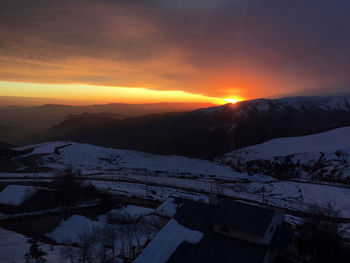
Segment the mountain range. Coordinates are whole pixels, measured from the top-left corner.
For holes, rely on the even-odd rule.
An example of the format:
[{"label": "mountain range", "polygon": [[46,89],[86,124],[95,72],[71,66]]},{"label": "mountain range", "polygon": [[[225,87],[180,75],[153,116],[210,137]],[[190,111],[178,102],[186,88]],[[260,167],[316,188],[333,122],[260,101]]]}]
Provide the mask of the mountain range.
[{"label": "mountain range", "polygon": [[212,159],[233,150],[260,143],[271,139],[280,137],[299,136],[317,133],[344,126],[350,125],[350,96],[330,96],[326,97],[294,97],[278,99],[259,99],[212,107],[186,112],[179,112],[155,114],[120,119],[112,118],[105,118],[103,122],[98,115],[91,115],[87,118],[83,116],[72,118],[50,128],[39,134],[33,135],[20,142],[26,144],[58,140],[66,140],[93,144],[101,146],[126,149],[131,149],[160,154],[173,154],[206,159]]},{"label": "mountain range", "polygon": [[213,104],[207,103],[161,103],[139,104],[112,103],[108,104],[81,106],[61,105],[53,104],[48,104],[40,106],[0,106],[0,140],[13,144],[17,144],[22,139],[34,133],[40,133],[51,127],[67,120],[81,116],[85,120],[88,114],[96,114],[96,118],[106,118],[108,114],[111,114],[107,117],[118,117],[119,119],[123,118],[140,116],[147,114],[169,112],[181,112],[194,110],[200,108],[213,106]]}]

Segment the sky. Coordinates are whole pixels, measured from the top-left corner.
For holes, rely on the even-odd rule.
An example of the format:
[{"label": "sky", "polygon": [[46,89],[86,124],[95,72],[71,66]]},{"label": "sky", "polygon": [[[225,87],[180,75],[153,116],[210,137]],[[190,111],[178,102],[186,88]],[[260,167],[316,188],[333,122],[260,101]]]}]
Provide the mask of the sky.
[{"label": "sky", "polygon": [[9,96],[60,99],[73,99],[81,101],[138,103],[168,101],[224,103],[228,101],[266,97],[277,97],[301,95],[322,95],[350,93],[350,0],[196,0],[49,0],[0,0],[0,96]]}]

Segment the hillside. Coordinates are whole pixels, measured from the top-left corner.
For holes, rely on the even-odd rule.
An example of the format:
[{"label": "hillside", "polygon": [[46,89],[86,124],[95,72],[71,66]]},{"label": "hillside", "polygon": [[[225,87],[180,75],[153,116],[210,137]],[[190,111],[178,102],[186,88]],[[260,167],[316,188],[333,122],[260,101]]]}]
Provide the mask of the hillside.
[{"label": "hillside", "polygon": [[77,118],[69,123],[65,122],[55,126],[22,142],[28,144],[56,140],[67,140],[93,144],[108,147],[131,149],[161,154],[174,154],[205,159],[212,159],[233,150],[260,143],[274,138],[307,135],[317,133],[344,126],[350,125],[350,96],[338,96],[334,97],[296,97],[277,99],[260,99],[240,102],[235,104],[228,104],[217,107],[205,108],[189,112],[181,113],[157,114],[119,120],[94,125],[83,123]]},{"label": "hillside", "polygon": [[279,177],[299,179],[301,178],[316,181],[332,181],[350,183],[350,127],[344,127],[317,134],[306,136],[283,138],[274,139],[261,144],[251,146],[225,154],[223,157],[217,158],[217,162],[227,164],[239,171],[263,174]]}]

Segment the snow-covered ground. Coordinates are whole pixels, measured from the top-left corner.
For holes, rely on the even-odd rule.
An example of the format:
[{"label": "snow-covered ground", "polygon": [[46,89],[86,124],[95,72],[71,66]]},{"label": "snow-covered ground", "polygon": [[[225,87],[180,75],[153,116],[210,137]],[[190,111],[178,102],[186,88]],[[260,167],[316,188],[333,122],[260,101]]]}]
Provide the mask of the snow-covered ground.
[{"label": "snow-covered ground", "polygon": [[106,224],[104,222],[94,221],[80,215],[74,215],[65,220],[63,220],[58,227],[51,232],[45,235],[59,243],[74,242],[78,243],[80,236],[87,232],[91,232],[94,227],[100,227]]},{"label": "snow-covered ground", "polygon": [[[188,229],[178,223],[175,219],[171,219],[168,223],[156,236],[137,259],[133,262],[138,263],[147,263],[151,262],[156,263],[161,263],[166,262],[181,243],[186,242],[193,244],[199,243],[203,236],[203,233],[194,230]],[[164,241],[169,240],[169,237],[172,237],[171,242],[167,243],[167,246],[162,245]]]},{"label": "snow-covered ground", "polygon": [[7,187],[0,192],[0,204],[12,205],[17,206],[21,204],[32,196],[37,190],[37,188],[35,187],[19,185],[8,185]]},{"label": "snow-covered ground", "polygon": [[170,217],[173,217],[177,211],[178,207],[179,206],[175,203],[175,199],[173,198],[169,198],[163,202],[156,210],[156,211],[158,214]]},{"label": "snow-covered ground", "polygon": [[283,182],[278,182],[265,185],[267,195],[276,198],[276,197],[293,200],[297,200],[302,201],[306,209],[312,205],[314,205],[322,207],[327,205],[327,202],[331,202],[335,209],[339,210],[341,216],[348,218],[350,218],[350,188],[342,188],[331,186],[314,184],[293,182],[285,182],[281,181]]},{"label": "snow-covered ground", "polygon": [[[350,217],[350,208],[347,202],[349,198],[349,188],[307,183],[307,181],[294,182],[279,180],[270,176],[235,172],[228,165],[220,165],[213,162],[177,156],[161,156],[134,151],[110,149],[84,144],[65,142],[55,142],[27,147],[35,148],[32,154],[36,152],[47,153],[37,161],[43,165],[58,169],[63,169],[69,166],[77,169],[81,169],[86,183],[90,183],[98,188],[117,195],[123,195],[131,197],[148,198],[163,201],[170,197],[175,196],[197,200],[208,201],[208,192],[219,192],[231,197],[254,202],[262,202],[261,188],[265,189],[265,202],[278,207],[296,210],[306,211],[310,205],[325,203],[325,199],[333,200],[344,217]],[[346,127],[320,134],[293,138],[285,138],[273,140],[262,145],[253,146],[237,151],[237,155],[244,159],[249,160],[255,156],[272,156],[276,154],[292,154],[308,149],[315,150],[318,146],[317,142],[325,142],[324,146],[320,146],[323,150],[337,149],[341,146],[347,147],[350,143],[346,138],[350,128]],[[51,177],[54,173],[31,174],[24,175],[30,177]],[[9,177],[14,177],[23,174],[5,174]],[[302,160],[308,160],[304,155]],[[232,159],[231,155],[226,156]],[[61,147],[58,151],[56,147]],[[338,139],[339,135],[342,140]]]},{"label": "snow-covered ground", "polygon": [[[69,166],[83,171],[83,174],[91,172],[99,172],[106,170],[131,169],[141,171],[165,172],[182,176],[203,176],[223,178],[231,178],[236,175],[242,177],[242,175],[234,172],[229,166],[221,165],[208,161],[172,155],[166,156],[151,154],[128,150],[111,149],[85,144],[66,142],[55,142],[51,144],[48,143],[43,145],[33,145],[28,147],[34,148],[33,152],[25,156],[41,153],[48,154],[40,160],[41,165],[57,169],[63,169]],[[54,154],[55,148],[62,146],[67,146],[58,150],[61,154]]]},{"label": "snow-covered ground", "polygon": [[[176,188],[169,184],[168,186],[149,186],[142,183],[133,183],[106,181],[100,181],[90,180],[89,182],[99,189],[106,191],[113,194],[119,195],[123,195],[131,197],[150,198],[156,200],[162,201],[166,199],[171,196],[177,196],[194,200],[200,200],[204,201],[208,199],[207,195],[199,193],[187,191]],[[192,188],[196,190],[196,187]]]},{"label": "snow-covered ground", "polygon": [[[24,256],[29,250],[29,244],[26,243],[28,238],[20,234],[0,228],[0,263],[24,263]],[[45,258],[47,259],[49,263],[68,263],[69,261],[62,258],[60,251],[62,246],[51,246],[46,244],[38,243],[41,249],[48,254]]]},{"label": "snow-covered ground", "polygon": [[[93,257],[99,258],[99,249],[105,247],[106,245],[113,246],[113,250],[116,256],[122,253],[130,256],[129,253],[134,247],[139,249],[142,247],[153,238],[159,230],[157,226],[160,222],[158,216],[153,214],[155,209],[152,209],[136,206],[129,205],[120,209],[115,209],[110,211],[105,215],[99,216],[97,220],[93,220],[81,215],[74,215],[65,220],[62,220],[58,226],[52,231],[45,235],[55,241],[66,245],[75,244],[82,246],[85,242],[89,242],[91,251],[95,251]],[[128,215],[139,220],[121,223],[108,221],[110,215],[119,214],[124,216]],[[108,250],[107,252],[110,253],[112,251]]]}]

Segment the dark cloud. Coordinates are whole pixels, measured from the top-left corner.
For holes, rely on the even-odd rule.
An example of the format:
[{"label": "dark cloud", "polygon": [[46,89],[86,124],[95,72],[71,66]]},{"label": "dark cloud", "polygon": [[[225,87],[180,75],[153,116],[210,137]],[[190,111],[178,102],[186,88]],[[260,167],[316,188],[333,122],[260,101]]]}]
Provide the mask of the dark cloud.
[{"label": "dark cloud", "polygon": [[105,85],[150,87],[156,89],[178,89],[213,96],[226,96],[238,94],[245,97],[270,96],[289,93],[306,94],[312,90],[328,88],[334,92],[350,91],[350,2],[343,0],[328,1],[324,0],[295,1],[277,0],[260,1],[226,0],[217,1],[205,0],[156,0],[152,1],[122,0],[79,1],[57,0],[2,0],[0,6],[0,80],[23,80],[41,82],[81,82]]}]

